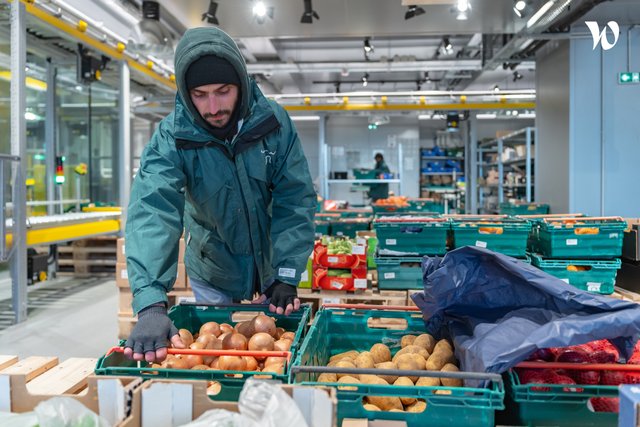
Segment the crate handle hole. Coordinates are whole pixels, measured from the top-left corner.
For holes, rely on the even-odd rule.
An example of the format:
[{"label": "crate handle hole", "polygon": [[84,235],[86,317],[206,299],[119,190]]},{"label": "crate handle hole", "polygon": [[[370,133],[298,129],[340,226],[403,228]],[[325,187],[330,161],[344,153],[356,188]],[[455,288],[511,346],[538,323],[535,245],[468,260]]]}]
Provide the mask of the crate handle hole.
[{"label": "crate handle hole", "polygon": [[596,235],[600,233],[600,229],[596,227],[579,227],[574,229],[574,234],[579,235]]},{"label": "crate handle hole", "polygon": [[397,318],[373,317],[367,318],[367,326],[372,329],[384,329],[401,330],[405,330],[408,328],[408,324],[407,319]]},{"label": "crate handle hole", "polygon": [[210,396],[214,396],[220,394],[222,387],[221,383],[217,381],[209,381],[207,387],[207,395]]},{"label": "crate handle hole", "polygon": [[244,321],[248,321],[257,316],[260,314],[265,314],[265,313],[257,311],[237,311],[231,313],[231,321],[235,323],[241,322]]},{"label": "crate handle hole", "polygon": [[[617,413],[619,410],[619,398],[609,397],[595,397],[587,400],[586,405],[589,411],[596,413]],[[597,405],[598,410],[594,409]]]},{"label": "crate handle hole", "polygon": [[415,234],[422,233],[424,229],[422,228],[424,227],[401,227],[400,232],[404,234]]},{"label": "crate handle hole", "polygon": [[499,235],[503,234],[504,230],[502,227],[479,227],[478,230],[479,234],[490,235]]},{"label": "crate handle hole", "polygon": [[592,266],[584,265],[568,265],[566,269],[571,272],[581,272],[588,271],[592,270]]},{"label": "crate handle hole", "polygon": [[[415,399],[411,397],[395,396],[375,396],[370,402],[367,397],[362,399],[362,405],[364,410],[371,412],[398,412],[423,413],[427,408],[427,403],[422,399]],[[403,409],[398,408],[396,409],[384,410],[371,402],[382,403],[376,400],[376,398],[381,398],[400,399]],[[412,398],[414,403],[410,403]]]}]

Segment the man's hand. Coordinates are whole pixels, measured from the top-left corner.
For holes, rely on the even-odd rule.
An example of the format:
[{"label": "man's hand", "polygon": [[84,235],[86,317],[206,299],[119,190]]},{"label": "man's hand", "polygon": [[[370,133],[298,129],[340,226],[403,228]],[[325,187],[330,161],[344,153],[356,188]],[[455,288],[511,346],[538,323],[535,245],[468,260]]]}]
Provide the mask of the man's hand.
[{"label": "man's hand", "polygon": [[300,301],[297,297],[297,287],[276,280],[260,297],[251,302],[255,304],[263,304],[270,298],[270,303],[269,310],[278,314],[290,315],[294,311],[300,310]]},{"label": "man's hand", "polygon": [[153,305],[141,310],[138,314],[138,320],[125,345],[124,355],[128,358],[138,361],[146,360],[148,362],[161,362],[167,357],[167,343],[170,338],[173,347],[182,349],[186,348],[179,335],[176,327],[167,315],[167,311],[164,305]]}]

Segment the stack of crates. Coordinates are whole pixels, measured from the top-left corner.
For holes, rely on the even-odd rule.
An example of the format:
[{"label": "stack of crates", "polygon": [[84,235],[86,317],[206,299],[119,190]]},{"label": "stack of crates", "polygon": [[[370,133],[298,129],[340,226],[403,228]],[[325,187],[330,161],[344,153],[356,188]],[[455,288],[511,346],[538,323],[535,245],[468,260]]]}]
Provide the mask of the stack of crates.
[{"label": "stack of crates", "polygon": [[505,215],[487,215],[483,216],[473,215],[450,215],[452,234],[451,249],[467,246],[474,246],[484,248],[517,258],[526,259],[527,255],[527,244],[531,228],[531,223],[523,219],[509,217]]},{"label": "stack of crates", "polygon": [[500,214],[508,215],[512,216],[523,215],[546,215],[550,213],[550,208],[548,204],[532,203],[501,203],[499,206]]},{"label": "stack of crates", "polygon": [[343,237],[355,238],[358,231],[365,231],[370,230],[371,224],[371,219],[372,211],[368,209],[345,209],[341,210],[335,210],[331,212],[340,216],[331,220],[331,231],[330,235],[334,236]]},{"label": "stack of crates", "polygon": [[322,237],[322,236],[331,235],[331,224],[336,221],[340,219],[340,214],[336,213],[330,213],[323,212],[315,214],[314,222],[315,228],[315,238],[318,239]]},{"label": "stack of crates", "polygon": [[313,259],[313,274],[312,285],[313,289],[348,291],[368,289],[367,274],[367,241],[363,239],[353,239],[325,236],[320,240],[316,241],[312,255]]},{"label": "stack of crates", "polygon": [[423,255],[444,255],[446,251],[447,236],[450,225],[447,219],[436,216],[403,215],[405,216],[377,216],[373,223],[378,241],[378,256],[375,260],[378,272],[378,286],[379,290],[392,289],[396,290],[423,289],[423,281],[421,264]]},{"label": "stack of crates", "polygon": [[550,274],[580,289],[590,292],[607,295],[614,292],[616,274],[621,265],[620,259],[626,222],[621,217],[607,217],[552,216],[535,219],[530,242],[530,248],[533,265]]}]

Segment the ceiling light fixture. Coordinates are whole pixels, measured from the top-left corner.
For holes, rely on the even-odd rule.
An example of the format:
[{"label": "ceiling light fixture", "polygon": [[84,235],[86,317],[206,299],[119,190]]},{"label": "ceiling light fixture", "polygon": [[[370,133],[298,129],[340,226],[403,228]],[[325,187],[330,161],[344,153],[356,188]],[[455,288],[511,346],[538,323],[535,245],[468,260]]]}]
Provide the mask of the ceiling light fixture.
[{"label": "ceiling light fixture", "polygon": [[497,84],[493,87],[493,91],[495,92],[499,92],[500,90],[499,84],[498,86]]},{"label": "ceiling light fixture", "polygon": [[405,20],[407,20],[420,15],[425,14],[425,10],[421,7],[416,5],[409,5],[407,10],[405,13]]},{"label": "ceiling light fixture", "polygon": [[468,14],[471,8],[471,4],[470,6],[469,0],[457,0],[457,3],[456,8],[457,14],[456,19],[459,20],[467,20],[468,18]]},{"label": "ceiling light fixture", "polygon": [[517,71],[514,71],[513,74],[513,82],[515,82],[523,78],[523,75]]},{"label": "ceiling light fixture", "polygon": [[527,21],[526,27],[529,28],[533,26],[539,21],[541,17],[545,14],[552,8],[556,1],[557,0],[549,0]]},{"label": "ceiling light fixture", "polygon": [[218,7],[218,3],[212,0],[211,0],[208,8],[207,12],[206,12],[202,14],[202,21],[206,21],[210,24],[215,25],[219,25],[219,22],[216,16],[217,9]]},{"label": "ceiling light fixture", "polygon": [[318,13],[313,10],[312,5],[312,0],[303,0],[304,2],[304,12],[301,18],[301,23],[311,24],[313,22],[313,18],[318,19],[319,19],[319,17]]},{"label": "ceiling light fixture", "polygon": [[365,59],[367,61],[369,61],[369,55],[373,53],[374,52],[374,48],[371,42],[369,37],[365,38],[365,39],[363,47]]},{"label": "ceiling light fixture", "polygon": [[368,83],[369,75],[370,74],[366,73],[362,76],[362,85],[363,87],[367,87]]},{"label": "ceiling light fixture", "polygon": [[163,59],[168,59],[174,57],[173,44],[173,38],[170,32],[160,21],[160,7],[159,2],[146,0],[142,2],[142,18],[138,24],[133,29],[126,47],[134,53],[154,56]]},{"label": "ceiling light fixture", "polygon": [[264,23],[267,17],[273,19],[274,15],[274,7],[267,7],[263,1],[256,1],[252,9],[253,16],[255,17],[257,22],[260,24]]},{"label": "ceiling light fixture", "polygon": [[445,54],[449,55],[453,53],[453,47],[450,41],[449,37],[444,36],[442,40],[441,47],[442,53]]},{"label": "ceiling light fixture", "polygon": [[530,1],[528,0],[514,0],[514,4],[513,9],[514,13],[520,18],[521,18],[528,14],[530,7]]}]

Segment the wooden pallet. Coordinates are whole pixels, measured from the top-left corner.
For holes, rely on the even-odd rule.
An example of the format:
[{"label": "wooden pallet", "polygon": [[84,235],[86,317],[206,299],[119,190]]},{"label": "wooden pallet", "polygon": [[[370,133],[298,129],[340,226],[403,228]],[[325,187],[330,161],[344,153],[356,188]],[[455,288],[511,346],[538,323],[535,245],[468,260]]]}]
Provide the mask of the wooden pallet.
[{"label": "wooden pallet", "polygon": [[[134,388],[141,384],[141,379],[134,377],[100,377],[92,375],[98,359],[88,358],[70,358],[61,363],[56,357],[31,356],[21,360],[16,356],[0,355],[0,411],[14,412],[18,413],[31,411],[41,402],[56,396],[70,397],[78,401],[94,412],[99,413],[114,424],[122,420],[128,413],[127,403]],[[100,382],[100,392],[98,387]]]},{"label": "wooden pallet", "polygon": [[302,289],[298,289],[298,296],[302,302],[308,302],[312,303],[312,312],[315,313],[321,305],[330,303],[349,304],[363,304],[403,306],[407,304],[407,292],[403,290],[384,290],[370,289],[354,291],[354,292]]},{"label": "wooden pallet", "polygon": [[86,277],[98,274],[114,274],[115,270],[117,250],[117,238],[114,236],[100,236],[91,238],[74,241],[70,245],[62,246],[58,246],[58,259],[59,273],[66,274],[71,274],[80,277]]},{"label": "wooden pallet", "polygon": [[640,294],[624,289],[619,287],[615,287],[614,293],[608,296],[614,298],[624,300],[636,303],[640,303]]}]

